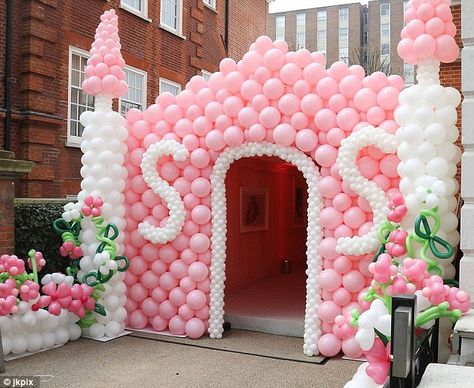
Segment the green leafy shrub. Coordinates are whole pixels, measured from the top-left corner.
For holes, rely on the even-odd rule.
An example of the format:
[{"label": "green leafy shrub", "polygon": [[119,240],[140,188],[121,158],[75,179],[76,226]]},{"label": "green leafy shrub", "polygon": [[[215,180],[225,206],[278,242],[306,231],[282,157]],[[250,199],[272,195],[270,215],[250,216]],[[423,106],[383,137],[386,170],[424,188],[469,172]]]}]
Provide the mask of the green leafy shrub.
[{"label": "green leafy shrub", "polygon": [[15,254],[23,259],[27,259],[27,254],[30,249],[34,249],[42,252],[46,261],[46,265],[40,273],[40,277],[47,273],[59,272],[64,273],[69,263],[69,259],[59,255],[59,248],[62,243],[61,237],[53,231],[52,226],[54,220],[61,217],[63,210],[64,203],[22,203],[15,206]]}]

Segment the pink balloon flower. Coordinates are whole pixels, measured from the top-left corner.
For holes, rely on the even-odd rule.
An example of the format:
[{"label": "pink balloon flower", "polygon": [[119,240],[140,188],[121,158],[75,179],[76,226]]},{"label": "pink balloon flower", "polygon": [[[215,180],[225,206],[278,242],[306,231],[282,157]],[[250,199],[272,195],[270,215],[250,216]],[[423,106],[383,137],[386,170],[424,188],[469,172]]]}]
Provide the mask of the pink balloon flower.
[{"label": "pink balloon flower", "polygon": [[405,244],[408,233],[404,230],[397,229],[391,232],[389,236],[389,242],[385,246],[388,253],[393,257],[398,257],[402,256],[406,253],[406,249]]},{"label": "pink balloon flower", "polygon": [[374,280],[380,283],[387,283],[392,276],[396,275],[398,271],[396,266],[392,264],[392,257],[388,254],[381,254],[378,258],[376,262],[369,265],[369,271],[374,274]]},{"label": "pink balloon flower", "polygon": [[382,341],[378,338],[376,338],[373,346],[370,350],[365,352],[366,357],[369,364],[366,369],[367,374],[375,383],[380,385],[384,384],[388,377],[388,373],[390,368],[390,342],[385,346]]},{"label": "pink balloon flower", "polygon": [[91,296],[94,291],[93,287],[83,284],[76,284],[72,286],[70,293],[73,299],[68,308],[69,311],[75,314],[80,318],[84,318],[86,311],[92,311],[95,307],[96,302]]},{"label": "pink balloon flower", "polygon": [[18,309],[17,304],[17,296],[19,291],[16,287],[16,283],[14,279],[8,278],[4,283],[0,283],[0,315],[4,316],[13,313],[17,312]]},{"label": "pink balloon flower", "polygon": [[335,322],[332,329],[335,336],[340,339],[347,339],[355,335],[356,330],[354,327],[350,326],[349,322],[350,318],[342,315],[338,315],[335,319]]},{"label": "pink balloon flower", "polygon": [[36,311],[40,308],[48,307],[48,311],[52,314],[57,316],[60,315],[62,308],[68,308],[72,300],[72,298],[70,294],[71,290],[66,283],[62,283],[57,286],[54,282],[51,282],[41,288],[45,295],[42,295],[36,304],[32,306],[32,310]]},{"label": "pink balloon flower", "polygon": [[389,204],[389,208],[391,209],[387,217],[388,220],[395,223],[400,223],[403,218],[406,214],[408,209],[406,207],[404,198],[402,194],[396,194],[391,197]]},{"label": "pink balloon flower", "polygon": [[11,275],[13,276],[21,274],[26,271],[25,270],[25,265],[24,261],[18,258],[18,257],[14,255],[8,256],[10,255],[2,255],[0,258],[0,272],[7,272]]},{"label": "pink balloon flower", "polygon": [[34,282],[30,280],[27,280],[21,285],[20,290],[20,296],[21,300],[26,301],[28,301],[36,299],[39,295],[39,291],[40,287],[39,284]]},{"label": "pink balloon flower", "polygon": [[455,287],[450,287],[448,295],[446,297],[446,301],[449,302],[450,307],[448,308],[451,310],[457,309],[464,313],[468,312],[470,309],[470,298],[468,294],[464,291],[460,290]]},{"label": "pink balloon flower", "polygon": [[410,294],[414,294],[416,290],[416,286],[414,284],[407,282],[405,278],[404,277],[399,275],[400,276],[396,276],[393,280],[392,285],[388,286],[386,289],[387,294],[392,295],[390,296],[397,295]]},{"label": "pink balloon flower", "polygon": [[77,259],[83,256],[83,252],[81,248],[77,246],[72,242],[68,241],[63,243],[61,247],[59,248],[61,256],[65,257],[69,256],[70,259]]},{"label": "pink balloon flower", "polygon": [[423,295],[434,305],[438,305],[446,300],[446,297],[449,293],[449,286],[445,286],[443,283],[443,280],[440,276],[434,275],[424,281],[424,287],[422,291]]},{"label": "pink balloon flower", "polygon": [[87,217],[92,215],[93,217],[97,217],[101,215],[101,208],[103,205],[103,200],[99,197],[98,197],[89,196],[84,199],[84,205],[81,209],[82,213]]},{"label": "pink balloon flower", "polygon": [[[46,261],[43,256],[42,252],[37,251],[34,255],[34,259],[36,263],[36,268],[38,272],[45,266],[46,262]],[[28,267],[31,269],[33,269],[32,264],[31,258],[32,257],[28,258]]]},{"label": "pink balloon flower", "polygon": [[427,271],[427,266],[425,261],[420,259],[416,259],[406,258],[403,262],[403,268],[402,272],[405,277],[411,282],[417,285],[418,289],[422,288],[423,281],[429,278],[430,275]]}]

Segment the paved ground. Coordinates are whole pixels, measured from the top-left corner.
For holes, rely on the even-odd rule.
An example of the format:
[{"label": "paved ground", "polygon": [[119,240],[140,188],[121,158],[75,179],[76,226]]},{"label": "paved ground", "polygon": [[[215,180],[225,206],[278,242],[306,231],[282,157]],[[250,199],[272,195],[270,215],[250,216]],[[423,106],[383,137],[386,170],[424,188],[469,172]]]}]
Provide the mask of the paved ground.
[{"label": "paved ground", "polygon": [[105,343],[84,339],[69,343],[59,348],[7,362],[5,376],[34,375],[51,375],[55,377],[48,383],[43,383],[41,387],[77,388],[81,387],[94,388],[138,387],[142,388],[231,387],[306,387],[337,388],[342,387],[351,377],[360,363],[338,359],[332,359],[322,365],[272,359],[167,343],[127,336]]}]

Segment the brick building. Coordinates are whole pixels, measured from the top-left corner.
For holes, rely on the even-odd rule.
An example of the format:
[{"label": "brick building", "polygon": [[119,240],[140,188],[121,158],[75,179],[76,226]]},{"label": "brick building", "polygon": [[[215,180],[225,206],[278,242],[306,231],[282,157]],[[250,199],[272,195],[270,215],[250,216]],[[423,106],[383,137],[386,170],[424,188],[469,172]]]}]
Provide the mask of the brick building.
[{"label": "brick building", "polygon": [[291,50],[305,48],[311,51],[320,51],[326,53],[327,63],[331,63],[340,60],[348,61],[353,52],[361,51],[363,46],[363,18],[367,8],[359,3],[351,3],[332,6],[273,13],[270,14],[268,35],[274,39],[286,40]]},{"label": "brick building", "polygon": [[[10,139],[2,146],[15,152],[17,158],[36,162],[33,171],[21,179],[16,186],[16,197],[63,197],[76,194],[80,187],[81,152],[79,148],[82,130],[79,120],[80,112],[93,107],[93,99],[83,94],[80,87],[84,67],[100,15],[107,9],[114,8],[118,13],[122,52],[127,65],[126,70],[127,80],[130,86],[128,94],[115,103],[122,113],[132,107],[145,108],[162,91],[178,92],[192,76],[199,74],[208,75],[217,70],[220,60],[227,56],[240,59],[253,41],[267,31],[268,0],[163,0],[159,1],[139,0],[42,0],[20,1],[0,1],[0,80],[6,85],[6,65],[7,3],[11,3],[12,48],[9,57],[11,61],[11,105]],[[5,118],[7,111],[5,95],[6,88],[0,87],[0,137],[4,138]]]}]

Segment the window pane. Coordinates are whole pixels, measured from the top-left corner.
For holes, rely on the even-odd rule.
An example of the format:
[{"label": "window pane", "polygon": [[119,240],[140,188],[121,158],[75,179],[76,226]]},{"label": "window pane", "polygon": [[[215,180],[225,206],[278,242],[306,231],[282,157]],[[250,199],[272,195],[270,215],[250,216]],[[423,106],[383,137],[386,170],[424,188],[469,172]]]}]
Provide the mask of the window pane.
[{"label": "window pane", "polygon": [[299,49],[305,48],[305,16],[307,16],[303,13],[301,13],[296,15],[296,48]]},{"label": "window pane", "polygon": [[69,104],[69,113],[68,117],[69,131],[69,136],[80,137],[82,134],[84,128],[80,122],[80,116],[84,111],[93,109],[94,105],[94,98],[86,94],[82,91],[82,82],[84,79],[84,68],[87,63],[88,56],[74,51],[71,55],[70,69],[69,90],[70,99]]},{"label": "window pane", "polygon": [[121,0],[121,3],[137,10],[138,11],[143,11],[143,0]]},{"label": "window pane", "polygon": [[275,36],[276,40],[285,40],[285,16],[277,16],[276,19],[276,31]]},{"label": "window pane", "polygon": [[162,23],[166,25],[175,30],[179,29],[178,28],[178,0],[162,0],[161,7],[161,11]]},{"label": "window pane", "polygon": [[160,94],[166,92],[168,92],[176,96],[181,90],[181,87],[172,83],[162,79],[161,81],[160,79]]}]

